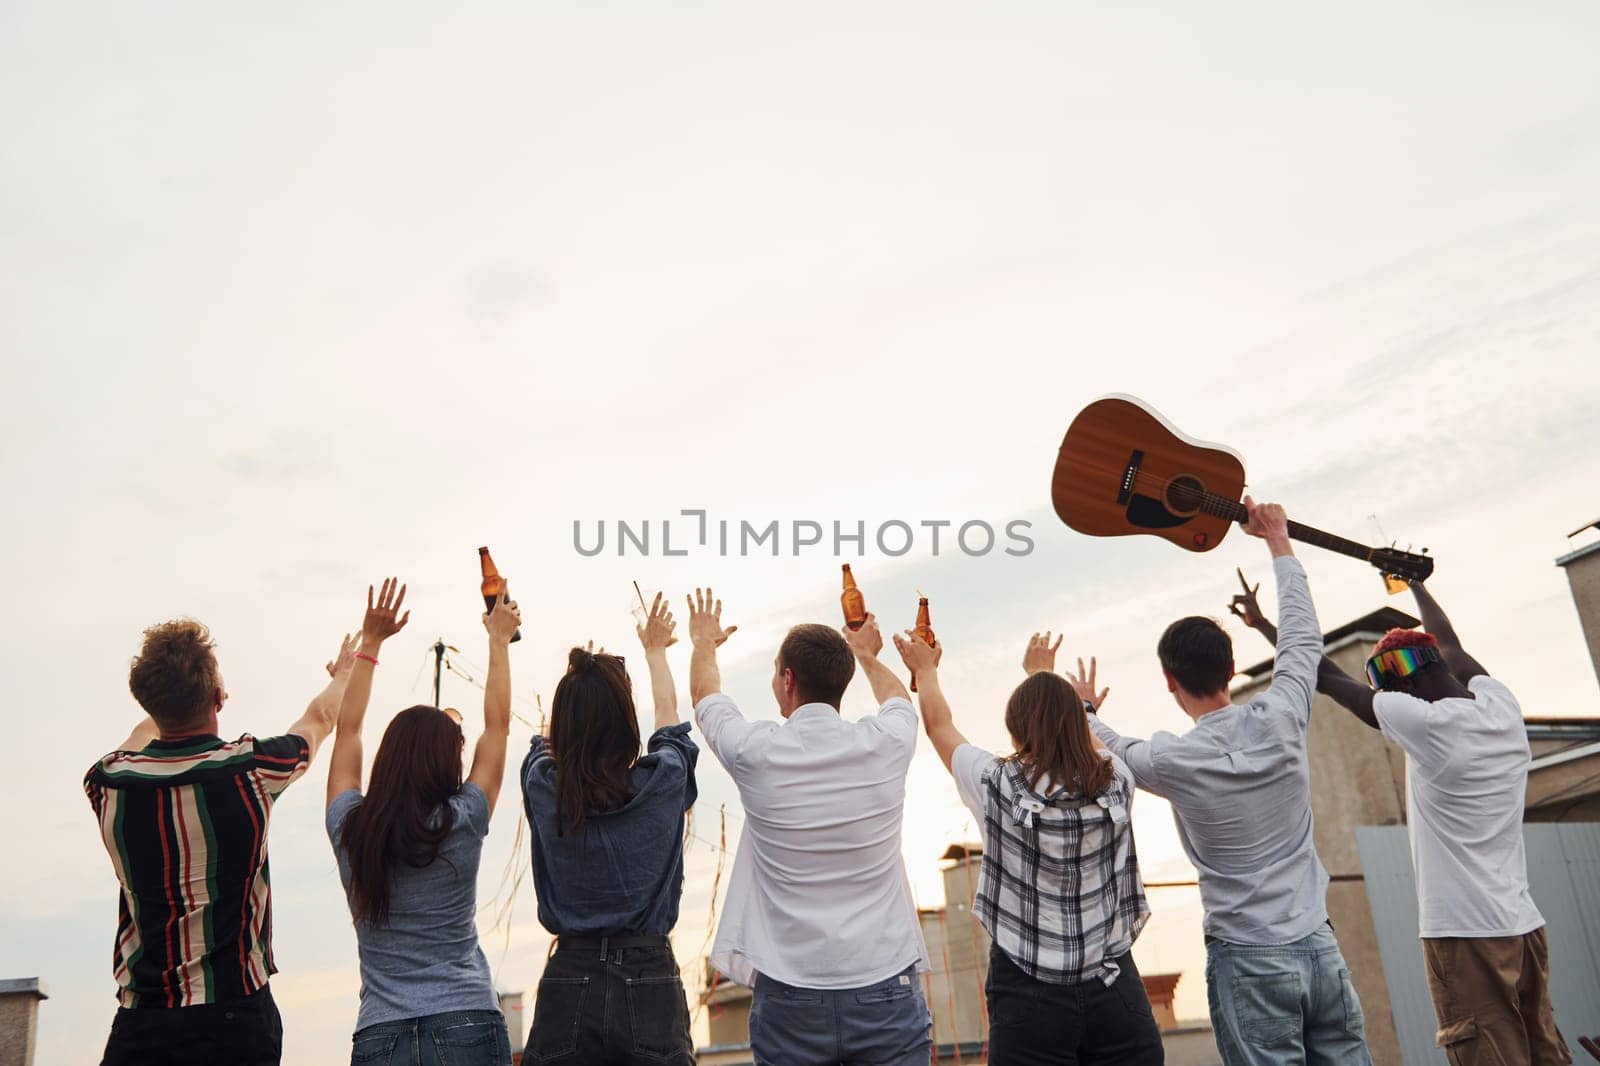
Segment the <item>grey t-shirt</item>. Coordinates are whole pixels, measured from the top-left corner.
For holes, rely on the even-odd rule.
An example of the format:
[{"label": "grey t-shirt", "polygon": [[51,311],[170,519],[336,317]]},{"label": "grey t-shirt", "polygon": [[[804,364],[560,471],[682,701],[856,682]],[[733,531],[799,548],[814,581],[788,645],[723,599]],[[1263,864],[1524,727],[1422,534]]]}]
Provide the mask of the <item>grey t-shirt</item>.
[{"label": "grey t-shirt", "polygon": [[[489,819],[488,798],[478,786],[468,782],[448,802],[454,822],[433,863],[419,870],[403,863],[394,869],[389,919],[377,928],[364,921],[356,921],[361,985],[357,1030],[376,1024],[454,1011],[499,1009],[475,924],[477,876]],[[326,811],[326,826],[347,894],[350,886],[350,867],[338,840],[345,819],[364,799],[357,790],[344,791],[334,798]]]}]

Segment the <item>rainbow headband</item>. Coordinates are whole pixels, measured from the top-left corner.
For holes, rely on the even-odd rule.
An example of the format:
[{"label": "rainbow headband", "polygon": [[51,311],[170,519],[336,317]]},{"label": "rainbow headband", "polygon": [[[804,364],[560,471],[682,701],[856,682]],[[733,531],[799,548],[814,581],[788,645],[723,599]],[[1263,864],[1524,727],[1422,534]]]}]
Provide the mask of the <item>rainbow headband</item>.
[{"label": "rainbow headband", "polygon": [[1366,664],[1366,673],[1371,688],[1380,689],[1402,678],[1410,676],[1434,663],[1442,661],[1442,656],[1435,646],[1411,646],[1385,651],[1369,658]]}]

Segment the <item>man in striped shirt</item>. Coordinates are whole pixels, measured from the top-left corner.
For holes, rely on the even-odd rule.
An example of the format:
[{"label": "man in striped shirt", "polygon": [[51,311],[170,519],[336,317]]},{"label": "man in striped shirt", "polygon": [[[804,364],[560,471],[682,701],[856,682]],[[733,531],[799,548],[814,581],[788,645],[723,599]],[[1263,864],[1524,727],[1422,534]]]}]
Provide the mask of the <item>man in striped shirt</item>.
[{"label": "man in striped shirt", "polygon": [[260,740],[248,734],[227,742],[218,735],[218,715],[227,697],[208,630],[190,618],[151,626],[130,669],[129,688],[148,716],[120,746],[91,766],[83,782],[121,888],[113,964],[120,1003],[101,1066],[128,1064],[277,1064],[281,1058],[282,1026],[267,983],[272,972],[270,879],[266,845],[267,826],[275,798],[304,772],[336,720],[351,661],[348,639],[328,669],[332,679],[285,735]]}]

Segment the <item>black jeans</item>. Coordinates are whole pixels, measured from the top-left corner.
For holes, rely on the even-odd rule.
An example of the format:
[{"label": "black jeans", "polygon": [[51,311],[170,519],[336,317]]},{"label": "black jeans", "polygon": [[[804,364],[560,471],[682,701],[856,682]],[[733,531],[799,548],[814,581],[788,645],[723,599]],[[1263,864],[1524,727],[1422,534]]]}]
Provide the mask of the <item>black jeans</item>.
[{"label": "black jeans", "polygon": [[269,988],[264,987],[248,997],[228,1003],[172,1008],[118,1008],[100,1066],[279,1066],[282,1050],[282,1022]]},{"label": "black jeans", "polygon": [[686,996],[674,956],[665,937],[630,936],[588,939],[560,938],[540,980],[524,1062],[528,1066],[558,1063],[564,1066],[692,1066],[694,1058]]},{"label": "black jeans", "polygon": [[1165,1051],[1143,985],[1130,952],[1116,960],[1121,972],[1109,987],[1096,980],[1071,985],[1051,984],[1028,975],[998,948],[992,946],[986,991],[990,1023],[989,1063],[993,1066],[1077,1066],[1080,1062],[1113,1066],[1161,1066]]}]

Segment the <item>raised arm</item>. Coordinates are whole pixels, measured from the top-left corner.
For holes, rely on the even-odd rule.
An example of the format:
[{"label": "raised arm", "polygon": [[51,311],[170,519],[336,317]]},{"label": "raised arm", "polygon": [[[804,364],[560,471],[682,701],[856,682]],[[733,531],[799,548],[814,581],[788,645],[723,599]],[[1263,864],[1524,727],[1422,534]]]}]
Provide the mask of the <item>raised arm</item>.
[{"label": "raised arm", "polygon": [[1369,727],[1377,730],[1379,726],[1373,704],[1373,691],[1366,683],[1348,675],[1330,658],[1324,655],[1319,666],[1317,685],[1318,691],[1327,695]]},{"label": "raised arm", "polygon": [[717,662],[716,649],[736,630],[738,626],[723,628],[720,620],[721,601],[715,598],[712,589],[708,587],[703,589],[697,588],[688,601],[690,614],[689,631],[692,647],[689,682],[692,703],[698,704],[704,697],[721,691],[720,671]]},{"label": "raised arm", "polygon": [[937,641],[930,647],[910,631],[905,635],[893,634],[894,644],[908,670],[917,677],[919,703],[924,730],[947,769],[953,771],[952,762],[954,751],[968,741],[954,725],[952,711],[944,694],[937,673],[937,665],[942,656],[942,649]]},{"label": "raised arm", "polygon": [[1437,639],[1441,655],[1448,669],[1464,685],[1473,677],[1489,674],[1487,670],[1463,649],[1451,623],[1441,607],[1422,583],[1413,581],[1411,588],[1418,606],[1421,619],[1425,630]]},{"label": "raised arm", "polygon": [[1273,679],[1270,691],[1291,696],[1293,704],[1308,713],[1315,688],[1324,645],[1304,569],[1294,557],[1292,543],[1288,537],[1286,516],[1281,505],[1267,503],[1257,504],[1247,495],[1243,501],[1249,516],[1244,528],[1246,533],[1264,539],[1273,558],[1280,608],[1280,628],[1277,636]]},{"label": "raised arm", "polygon": [[326,802],[331,803],[336,796],[348,790],[361,788],[363,758],[361,732],[370,697],[373,676],[383,641],[404,627],[409,618],[409,611],[396,620],[407,589],[395,577],[383,581],[376,599],[370,585],[358,646],[351,654],[342,654],[342,658],[349,660],[348,679],[340,702],[326,788]]},{"label": "raised arm", "polygon": [[304,738],[309,746],[308,759],[314,759],[323,740],[333,731],[352,670],[358,638],[347,634],[342,638],[339,653],[324,666],[331,678],[327,686],[312,699],[299,719],[289,727],[286,733]]},{"label": "raised arm", "polygon": [[679,723],[678,700],[665,650],[678,641],[673,632],[676,624],[668,607],[664,604],[662,594],[657,592],[644,623],[635,628],[644,650],[650,676],[654,710],[654,730],[659,730]]},{"label": "raised arm", "polygon": [[909,701],[909,695],[904,685],[878,657],[883,645],[883,639],[874,614],[869,612],[862,626],[853,630],[847,627],[841,632],[870,684],[876,701],[880,706],[889,700],[897,697]]},{"label": "raised arm", "polygon": [[511,715],[511,682],[509,660],[509,645],[521,622],[520,612],[515,602],[508,599],[508,585],[504,585],[493,608],[482,617],[488,636],[488,663],[484,691],[484,730],[477,743],[467,780],[476,785],[484,792],[491,815],[503,783]]}]

